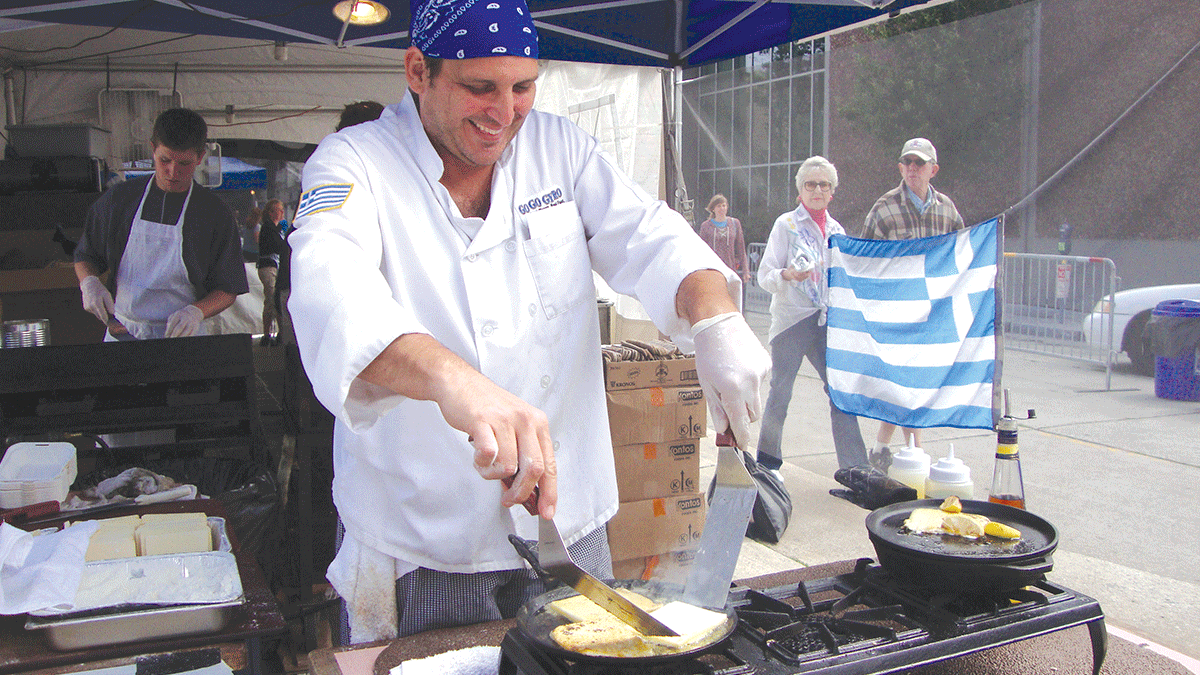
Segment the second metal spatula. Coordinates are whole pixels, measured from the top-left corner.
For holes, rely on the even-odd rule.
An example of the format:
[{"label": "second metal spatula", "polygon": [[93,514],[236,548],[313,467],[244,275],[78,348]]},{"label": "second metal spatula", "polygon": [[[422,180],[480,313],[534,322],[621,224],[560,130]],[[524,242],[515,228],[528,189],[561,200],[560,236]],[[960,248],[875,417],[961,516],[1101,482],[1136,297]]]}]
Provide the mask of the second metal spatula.
[{"label": "second metal spatula", "polygon": [[683,599],[690,604],[717,610],[724,610],[741,547],[758,493],[756,485],[739,455],[739,451],[733,446],[718,445],[718,458],[713,489],[698,550],[690,568]]}]

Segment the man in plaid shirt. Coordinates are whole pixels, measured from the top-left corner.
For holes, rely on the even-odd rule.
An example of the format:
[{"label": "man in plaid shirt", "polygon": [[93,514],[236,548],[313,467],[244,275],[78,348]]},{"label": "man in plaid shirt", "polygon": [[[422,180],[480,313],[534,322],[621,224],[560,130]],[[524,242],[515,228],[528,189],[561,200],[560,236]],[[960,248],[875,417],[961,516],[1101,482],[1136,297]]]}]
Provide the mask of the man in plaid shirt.
[{"label": "man in plaid shirt", "polygon": [[935,190],[929,183],[938,171],[937,153],[932,143],[924,138],[912,138],[903,145],[898,166],[903,182],[896,188],[886,193],[878,199],[866,217],[862,237],[874,239],[913,239],[943,234],[964,228],[964,222],[950,197]]},{"label": "man in plaid shirt", "polygon": [[[949,233],[964,228],[964,221],[949,196],[935,190],[929,183],[938,171],[936,148],[928,139],[917,137],[905,142],[901,151],[898,167],[903,180],[898,187],[887,192],[876,201],[866,217],[862,234],[863,238],[896,240],[921,238]],[[885,472],[890,464],[890,444],[896,425],[881,421],[874,448],[869,452],[870,463]],[[912,445],[921,446],[920,430],[904,428],[902,432],[904,441],[911,439]]]}]

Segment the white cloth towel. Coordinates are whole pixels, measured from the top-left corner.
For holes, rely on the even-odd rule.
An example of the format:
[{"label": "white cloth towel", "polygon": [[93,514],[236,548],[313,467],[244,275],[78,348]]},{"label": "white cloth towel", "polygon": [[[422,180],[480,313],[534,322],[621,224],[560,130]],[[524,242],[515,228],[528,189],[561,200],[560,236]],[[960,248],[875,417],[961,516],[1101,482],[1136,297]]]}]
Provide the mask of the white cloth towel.
[{"label": "white cloth towel", "polygon": [[0,525],[0,614],[13,615],[46,608],[74,600],[83,571],[86,551],[92,534],[98,526],[94,521],[80,523],[57,532],[34,535],[20,530],[6,523]]},{"label": "white cloth towel", "polygon": [[495,675],[499,672],[500,646],[477,646],[447,652],[424,658],[405,661],[391,670],[391,675]]}]

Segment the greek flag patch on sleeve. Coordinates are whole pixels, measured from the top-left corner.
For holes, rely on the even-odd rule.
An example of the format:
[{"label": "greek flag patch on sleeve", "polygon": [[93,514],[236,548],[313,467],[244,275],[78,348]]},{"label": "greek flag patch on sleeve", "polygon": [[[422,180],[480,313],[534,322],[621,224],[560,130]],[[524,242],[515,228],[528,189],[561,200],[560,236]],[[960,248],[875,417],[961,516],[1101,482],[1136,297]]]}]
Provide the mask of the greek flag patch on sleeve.
[{"label": "greek flag patch on sleeve", "polygon": [[297,207],[295,219],[321,212],[339,208],[343,205],[353,188],[353,184],[329,184],[313,188],[303,193]]}]

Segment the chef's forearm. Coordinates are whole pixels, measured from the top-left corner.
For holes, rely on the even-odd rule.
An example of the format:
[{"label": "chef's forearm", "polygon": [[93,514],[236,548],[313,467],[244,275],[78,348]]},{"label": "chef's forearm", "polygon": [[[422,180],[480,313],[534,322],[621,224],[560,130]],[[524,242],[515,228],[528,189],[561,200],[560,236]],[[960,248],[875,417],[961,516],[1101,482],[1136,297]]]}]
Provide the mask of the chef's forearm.
[{"label": "chef's forearm", "polygon": [[676,313],[693,325],[701,320],[729,312],[738,312],[738,307],[729,294],[725,275],[714,269],[692,271],[681,283],[676,295]]},{"label": "chef's forearm", "polygon": [[358,375],[361,379],[412,399],[437,401],[445,392],[452,380],[457,380],[466,375],[478,375],[474,368],[431,336],[420,333],[409,333],[396,338]]}]

